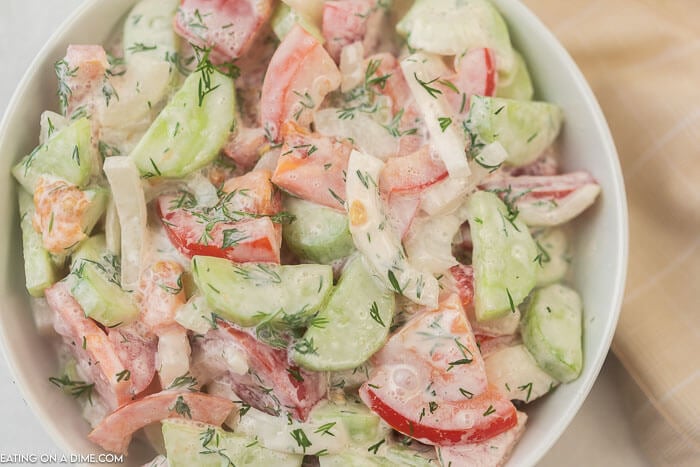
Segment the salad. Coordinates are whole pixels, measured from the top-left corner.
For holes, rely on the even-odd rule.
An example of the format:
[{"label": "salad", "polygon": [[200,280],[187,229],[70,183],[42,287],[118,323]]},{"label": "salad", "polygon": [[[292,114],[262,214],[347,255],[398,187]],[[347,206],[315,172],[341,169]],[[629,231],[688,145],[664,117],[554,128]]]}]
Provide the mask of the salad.
[{"label": "salad", "polygon": [[60,111],[41,114],[39,145],[16,165],[26,282],[39,332],[55,343],[60,370],[48,380],[77,400],[91,429],[87,438],[107,451],[126,454],[134,437],[149,441],[158,455],[149,465],[492,466],[504,464],[525,429],[527,404],[579,376],[582,370],[582,300],[569,285],[569,222],[594,203],[601,189],[588,172],[561,172],[556,142],[565,118],[557,105],[536,100],[526,62],[511,44],[506,23],[489,0],[281,0],[142,0],[133,7],[113,39],[104,45],[71,45],[56,66]]}]

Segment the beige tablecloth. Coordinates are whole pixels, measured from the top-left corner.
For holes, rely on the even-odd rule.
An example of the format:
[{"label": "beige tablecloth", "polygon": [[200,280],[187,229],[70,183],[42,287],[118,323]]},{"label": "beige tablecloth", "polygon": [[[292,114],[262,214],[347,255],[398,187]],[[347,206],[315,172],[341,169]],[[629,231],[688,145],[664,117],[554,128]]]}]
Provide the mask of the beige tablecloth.
[{"label": "beige tablecloth", "polygon": [[612,349],[647,397],[629,396],[632,421],[642,446],[654,464],[671,466],[700,465],[700,0],[523,0],[558,37],[582,69],[598,98],[611,128],[620,156],[629,200],[631,237],[628,282],[622,314]]}]

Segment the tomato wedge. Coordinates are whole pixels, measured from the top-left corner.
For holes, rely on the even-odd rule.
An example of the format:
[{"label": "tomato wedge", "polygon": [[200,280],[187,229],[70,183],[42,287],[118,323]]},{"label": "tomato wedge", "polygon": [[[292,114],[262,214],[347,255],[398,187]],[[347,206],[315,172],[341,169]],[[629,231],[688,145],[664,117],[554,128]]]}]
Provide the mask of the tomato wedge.
[{"label": "tomato wedge", "polygon": [[175,324],[175,312],[187,301],[183,285],[182,278],[184,271],[181,265],[173,261],[157,261],[149,266],[142,272],[137,296],[141,311],[140,320],[153,332],[158,334],[159,330]]},{"label": "tomato wedge", "polygon": [[439,157],[432,152],[429,145],[425,145],[415,152],[404,156],[389,158],[386,163],[379,180],[380,190],[386,193],[402,192],[413,192],[422,190],[446,178],[448,174],[446,167]]},{"label": "tomato wedge", "polygon": [[124,367],[128,370],[128,374],[122,374],[123,378],[131,382],[131,392],[135,395],[139,395],[148,389],[154,379],[156,368],[156,360],[157,338],[140,322],[138,321],[127,326],[107,329],[108,338]]},{"label": "tomato wedge", "polygon": [[465,310],[469,307],[473,305],[474,295],[474,277],[472,265],[459,264],[452,267],[449,271],[453,277],[456,286],[456,290],[460,298],[462,305]]},{"label": "tomato wedge", "polygon": [[183,192],[161,196],[157,203],[160,218],[173,245],[182,253],[190,258],[197,255],[227,258],[237,262],[269,262],[280,263],[281,224],[273,222],[272,216],[279,213],[281,206],[280,195],[270,181],[270,171],[254,171],[242,176],[231,179],[223,185],[224,194],[214,208],[204,208],[197,205],[194,197],[189,193]]},{"label": "tomato wedge", "polygon": [[393,336],[382,350],[372,359],[375,366],[369,380],[360,388],[360,398],[376,413],[395,429],[424,443],[435,445],[450,445],[481,441],[493,437],[515,425],[516,421],[515,409],[510,401],[487,383],[484,363],[458,296],[453,294],[440,303],[438,310],[425,313],[415,318]]},{"label": "tomato wedge", "polygon": [[118,409],[106,417],[88,436],[90,440],[108,451],[122,454],[126,454],[133,433],[142,428],[153,423],[169,418],[184,418],[212,425],[220,426],[234,407],[234,403],[228,399],[197,392],[186,392],[164,391],[132,402]]},{"label": "tomato wedge", "polygon": [[57,73],[67,88],[65,92],[59,93],[66,116],[70,116],[82,107],[90,115],[98,103],[97,95],[103,100],[102,91],[109,63],[106,52],[102,46],[96,45],[69,45],[65,58],[57,63],[56,68]]},{"label": "tomato wedge", "polygon": [[57,333],[61,335],[76,359],[79,367],[95,386],[96,391],[110,409],[114,409],[131,400],[132,394],[132,383],[117,375],[124,374],[126,369],[105,332],[93,321],[86,317],[80,306],[71,295],[67,282],[59,282],[45,291],[45,297],[51,309],[56,315],[54,325]]},{"label": "tomato wedge", "polygon": [[438,448],[438,457],[443,466],[502,466],[508,458],[513,449],[524,432],[527,415],[523,412],[517,412],[517,424],[512,428],[486,441],[462,445],[443,447]]},{"label": "tomato wedge", "polygon": [[369,385],[378,385],[379,381],[372,379],[370,383],[365,383],[360,389],[360,396],[366,405],[394,429],[425,444],[440,446],[451,446],[488,440],[512,428],[517,422],[516,411],[512,403],[493,386],[483,393],[461,402],[443,402],[432,405],[426,403],[419,411],[412,415],[406,415],[405,407],[389,404],[381,389],[375,390]]},{"label": "tomato wedge", "polygon": [[341,75],[334,61],[320,43],[300,26],[296,25],[285,37],[273,56],[266,74],[261,93],[261,108],[262,124],[271,140],[278,141],[281,125],[288,120],[294,121],[305,127],[309,127],[313,117],[313,111],[318,108],[326,95],[340,86]]},{"label": "tomato wedge", "polygon": [[[295,419],[305,420],[313,407],[326,393],[325,378],[321,373],[309,372],[291,363],[286,349],[273,348],[259,341],[248,333],[236,328],[224,321],[218,319],[217,324],[219,329],[211,331],[194,343],[203,358],[207,359],[209,371],[217,381],[229,384],[242,401],[249,404],[259,410],[278,416],[288,410]],[[222,355],[222,348],[235,349],[244,356],[249,370],[242,374],[240,370],[229,366]]]},{"label": "tomato wedge", "polygon": [[217,64],[235,59],[245,54],[253,42],[258,32],[267,21],[272,13],[272,0],[182,0],[174,21],[174,30],[186,40],[200,47],[212,47],[212,58]]},{"label": "tomato wedge", "polygon": [[375,38],[368,34],[368,24],[375,21],[373,17],[384,13],[377,6],[378,0],[347,0],[341,1],[332,0],[324,2],[322,16],[322,34],[326,41],[325,46],[335,61],[339,62],[341,52],[344,47],[355,42],[364,41],[366,37],[365,50],[369,50],[374,46]]},{"label": "tomato wedge", "polygon": [[283,125],[282,133],[284,140],[282,151],[271,181],[287,192],[301,198],[344,212],[345,188],[345,174],[347,170],[349,157],[352,147],[348,142],[312,133],[292,122],[288,122]]},{"label": "tomato wedge", "polygon": [[34,229],[42,234],[42,243],[45,249],[54,254],[63,254],[72,246],[83,240],[87,237],[81,224],[81,220],[89,205],[88,197],[76,186],[62,180],[55,180],[45,177],[40,177],[34,195],[34,202],[36,209],[33,221]]}]

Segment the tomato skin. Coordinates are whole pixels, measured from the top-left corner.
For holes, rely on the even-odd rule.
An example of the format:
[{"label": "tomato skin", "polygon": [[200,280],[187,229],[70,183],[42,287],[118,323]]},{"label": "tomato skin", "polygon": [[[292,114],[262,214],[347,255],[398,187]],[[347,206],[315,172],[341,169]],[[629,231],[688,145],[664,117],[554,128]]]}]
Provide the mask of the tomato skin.
[{"label": "tomato skin", "polygon": [[[420,420],[420,413],[416,413],[416,417],[411,419],[404,416],[383,400],[371,386],[366,383],[360,388],[360,396],[366,405],[397,431],[430,445],[447,446],[479,442],[487,440],[514,427],[517,423],[517,416],[515,408],[508,399],[491,386],[486,392],[460,403],[441,402],[431,415],[424,417],[425,423]],[[471,416],[471,423],[465,423],[464,428],[450,429],[440,428],[440,418],[453,417],[457,412],[468,410]]]},{"label": "tomato skin", "polygon": [[517,206],[523,204],[548,200],[554,201],[563,199],[577,190],[588,184],[598,184],[588,172],[579,171],[558,175],[541,175],[537,176],[529,175],[500,177],[491,179],[480,185],[480,189],[496,191],[501,198],[513,202]]},{"label": "tomato skin", "polygon": [[442,85],[440,88],[450,103],[456,114],[463,116],[469,113],[469,103],[472,95],[487,96],[494,96],[498,77],[495,64],[495,57],[493,51],[487,48],[476,48],[468,51],[465,55],[456,57],[455,62],[455,75],[447,79],[459,92],[450,87]]},{"label": "tomato skin", "polygon": [[109,415],[88,435],[88,439],[108,451],[119,453],[126,453],[133,433],[150,424],[169,418],[183,418],[219,426],[221,425],[234,407],[233,401],[203,393],[190,392],[165,391],[130,402]]}]

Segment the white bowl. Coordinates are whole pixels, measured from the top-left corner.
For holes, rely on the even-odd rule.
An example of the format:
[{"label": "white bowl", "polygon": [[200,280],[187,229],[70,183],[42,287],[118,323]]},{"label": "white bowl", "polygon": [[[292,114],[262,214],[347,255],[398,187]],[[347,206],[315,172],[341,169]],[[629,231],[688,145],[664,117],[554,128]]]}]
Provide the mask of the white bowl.
[{"label": "white bowl", "polygon": [[[508,466],[533,466],[556,441],[578,411],[599,373],[614,333],[623,294],[627,262],[628,232],[625,193],[616,151],[605,120],[592,92],[572,59],[542,23],[519,0],[493,0],[509,24],[513,42],[527,60],[535,83],[537,98],[557,103],[565,110],[566,122],[560,141],[566,170],[584,169],[592,173],[602,187],[602,198],[576,222],[574,287],[581,293],[585,306],[584,356],[585,364],[581,377],[574,382],[562,386],[529,409],[528,427]],[[0,173],[4,182],[0,185],[0,217],[3,221],[0,257],[5,259],[0,269],[0,293],[4,303],[0,320],[0,332],[7,360],[25,399],[56,443],[67,453],[100,453],[99,449],[87,441],[88,425],[82,419],[77,405],[47,381],[47,376],[56,373],[55,358],[49,345],[35,332],[22,273],[21,240],[16,203],[16,185],[10,174],[10,167],[37,144],[39,116],[44,109],[56,107],[54,62],[64,56],[69,43],[103,43],[136,0],[89,0],[84,3],[54,35],[34,61],[16,90],[0,127]],[[138,447],[132,447],[129,465],[147,461],[147,453]]]}]

